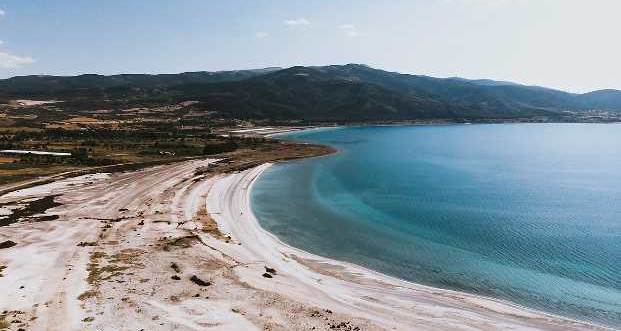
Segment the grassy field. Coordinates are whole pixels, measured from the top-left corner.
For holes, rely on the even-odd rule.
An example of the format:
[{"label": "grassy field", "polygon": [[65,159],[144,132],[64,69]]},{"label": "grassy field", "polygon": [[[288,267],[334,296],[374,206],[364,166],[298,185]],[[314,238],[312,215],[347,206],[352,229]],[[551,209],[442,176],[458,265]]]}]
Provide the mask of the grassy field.
[{"label": "grassy field", "polygon": [[46,129],[27,131],[17,131],[11,128],[6,129],[0,128],[0,150],[9,149],[70,153],[70,156],[0,155],[0,185],[14,184],[61,173],[122,164],[148,165],[171,162],[198,157],[209,157],[226,159],[228,163],[219,165],[220,170],[224,171],[247,167],[265,162],[325,154],[331,152],[327,147],[283,142],[259,137],[227,137],[211,134],[205,129],[159,131],[142,129],[138,130],[132,128],[118,129],[96,129],[80,130]]},{"label": "grassy field", "polygon": [[240,167],[242,163],[252,163],[327,153],[331,151],[307,145],[289,144],[258,137],[229,137],[228,132],[260,124],[241,120],[212,117],[212,112],[192,100],[168,105],[127,105],[123,102],[98,103],[66,102],[21,107],[16,102],[0,103],[0,151],[5,149],[70,153],[70,156],[48,156],[0,154],[0,186],[5,186],[65,172],[80,171],[106,166],[122,164],[145,165],[170,162],[197,157],[209,157],[228,158],[232,163],[219,165],[222,169]]}]

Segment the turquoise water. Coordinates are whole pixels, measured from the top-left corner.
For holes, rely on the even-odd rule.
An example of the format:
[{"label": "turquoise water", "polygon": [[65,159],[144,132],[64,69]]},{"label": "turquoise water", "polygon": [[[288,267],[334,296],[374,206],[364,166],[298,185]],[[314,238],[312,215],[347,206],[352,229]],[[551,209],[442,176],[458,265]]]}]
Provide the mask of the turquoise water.
[{"label": "turquoise water", "polygon": [[332,145],[340,151],[332,156],[291,162],[270,167],[257,181],[252,192],[252,207],[263,226],[289,244],[320,255],[353,262],[409,281],[505,299],[528,307],[621,328],[621,125],[579,124],[513,124],[502,125],[407,126],[397,127],[355,127],[303,132],[291,135],[286,138]]}]

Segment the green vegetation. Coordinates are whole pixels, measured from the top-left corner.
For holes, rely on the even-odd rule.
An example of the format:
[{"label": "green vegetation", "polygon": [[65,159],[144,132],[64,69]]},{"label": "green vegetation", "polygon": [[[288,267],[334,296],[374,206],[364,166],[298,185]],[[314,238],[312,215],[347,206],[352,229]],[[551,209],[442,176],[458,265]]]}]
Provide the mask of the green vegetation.
[{"label": "green vegetation", "polygon": [[29,150],[71,153],[69,156],[58,156],[27,154],[19,155],[7,154],[0,156],[0,184],[19,182],[38,177],[72,171],[81,171],[96,167],[115,165],[113,169],[120,170],[128,170],[146,166],[200,157],[215,157],[230,160],[225,164],[229,168],[243,167],[237,162],[231,162],[237,157],[245,160],[246,164],[304,156],[309,154],[318,155],[328,152],[309,145],[290,144],[258,137],[242,137],[214,134],[209,126],[182,129],[179,124],[164,126],[156,123],[149,126],[128,124],[114,129],[107,128],[85,127],[74,129],[61,129],[15,130],[11,128],[0,128],[0,150],[5,149]]},{"label": "green vegetation", "polygon": [[[92,114],[96,110],[109,111],[96,114],[98,119],[120,119],[133,118],[127,110],[138,108],[153,109],[160,108],[158,114],[143,112],[146,117],[154,116],[158,119],[182,122],[187,126],[203,125],[213,119],[247,119],[272,121],[333,121],[344,122],[422,120],[463,121],[519,120],[556,121],[582,121],[587,120],[604,121],[618,118],[621,110],[621,91],[605,90],[582,94],[575,94],[539,87],[525,86],[507,82],[453,78],[442,79],[424,76],[408,75],[378,70],[362,65],[351,64],[342,66],[301,67],[209,73],[202,72],[162,75],[117,75],[113,76],[85,75],[70,77],[37,76],[17,77],[0,81],[0,102],[18,99],[61,100],[65,102],[38,107],[48,111],[20,113],[21,118],[11,118],[18,124],[28,121],[27,115],[45,118],[63,117],[57,110],[72,113]],[[189,100],[195,101],[190,105],[178,106]]]},{"label": "green vegetation", "polygon": [[[579,121],[600,122],[621,121],[621,91],[607,90],[578,95],[550,89],[486,80],[444,79],[387,72],[362,65],[351,64],[342,66],[275,68],[210,73],[200,72],[164,75],[84,75],[72,77],[30,76],[0,80],[0,149],[15,149],[70,153],[70,156],[28,155],[0,155],[0,185],[48,175],[112,165],[149,165],[186,159],[190,157],[244,155],[252,160],[243,164],[227,165],[220,168],[241,169],[266,160],[325,153],[321,151],[297,150],[293,147],[258,138],[228,137],[231,131],[256,125],[284,125],[295,126],[319,123],[397,122],[402,121],[431,122]],[[267,154],[267,158],[256,157],[257,152]],[[41,103],[24,102],[19,100],[48,101]],[[279,154],[274,151],[285,147],[286,152]]]},{"label": "green vegetation", "polygon": [[140,163],[173,160],[234,152],[240,148],[254,148],[265,141],[255,138],[223,137],[208,133],[210,129],[180,130],[172,126],[165,130],[158,130],[156,126],[148,129],[127,127],[114,129],[95,128],[71,130],[61,129],[50,129],[17,131],[0,129],[0,149],[10,149],[64,152],[68,152],[71,156],[60,156],[25,154],[21,155],[3,155],[0,164],[0,184],[19,181],[39,176],[91,167],[130,163]]}]

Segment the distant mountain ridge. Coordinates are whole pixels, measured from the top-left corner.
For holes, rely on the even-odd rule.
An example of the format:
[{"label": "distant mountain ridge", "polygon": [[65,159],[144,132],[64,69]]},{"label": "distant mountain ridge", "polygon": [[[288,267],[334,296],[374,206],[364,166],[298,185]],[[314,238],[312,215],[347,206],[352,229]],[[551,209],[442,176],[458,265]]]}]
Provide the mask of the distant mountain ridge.
[{"label": "distant mountain ridge", "polygon": [[283,68],[263,68],[261,69],[239,70],[207,72],[209,71],[186,72],[175,74],[122,74],[112,75],[84,74],[76,76],[59,76],[41,75],[19,76],[0,80],[0,92],[4,95],[12,93],[21,94],[61,91],[76,89],[102,89],[127,86],[147,88],[162,87],[194,83],[212,83],[228,81],[242,80],[257,75],[277,71]]},{"label": "distant mountain ridge", "polygon": [[69,77],[47,76],[24,76],[0,80],[0,97],[4,99],[17,98],[40,98],[68,100],[86,107],[89,102],[104,103],[114,101],[115,105],[132,105],[159,104],[189,100],[197,100],[211,111],[217,112],[220,116],[253,119],[348,121],[369,121],[435,119],[499,119],[553,117],[568,112],[600,111],[621,112],[621,90],[602,90],[581,94],[577,94],[551,89],[483,79],[471,80],[460,78],[438,78],[385,71],[358,64],[340,65],[281,68],[211,72],[194,72],[154,75],[132,74],[107,76],[95,75],[84,75]]}]

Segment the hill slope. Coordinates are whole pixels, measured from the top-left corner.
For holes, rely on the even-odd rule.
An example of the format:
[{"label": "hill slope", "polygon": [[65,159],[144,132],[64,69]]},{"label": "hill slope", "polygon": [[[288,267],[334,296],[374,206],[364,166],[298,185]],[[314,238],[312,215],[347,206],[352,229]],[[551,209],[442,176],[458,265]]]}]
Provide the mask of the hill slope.
[{"label": "hill slope", "polygon": [[16,77],[0,81],[0,97],[7,99],[29,98],[38,99],[59,99],[69,101],[65,106],[82,108],[108,103],[113,107],[140,106],[194,100],[200,101],[205,108],[224,117],[289,120],[369,121],[388,120],[437,119],[496,119],[533,118],[539,116],[554,117],[567,111],[576,112],[595,110],[621,112],[621,91],[605,90],[582,94],[574,94],[556,90],[488,80],[469,80],[458,78],[437,78],[384,71],[356,64],[315,67],[269,68],[265,69],[217,72],[199,72],[158,75],[116,75],[112,76],[86,75],[71,77],[37,76]]}]

